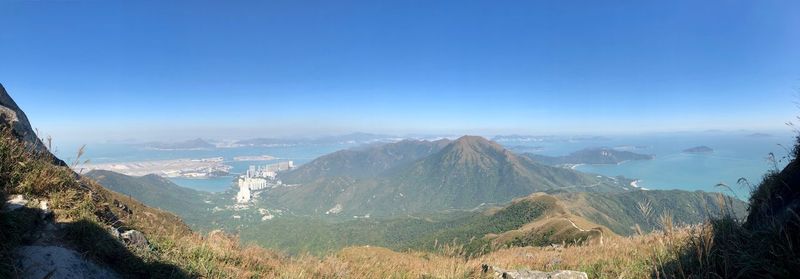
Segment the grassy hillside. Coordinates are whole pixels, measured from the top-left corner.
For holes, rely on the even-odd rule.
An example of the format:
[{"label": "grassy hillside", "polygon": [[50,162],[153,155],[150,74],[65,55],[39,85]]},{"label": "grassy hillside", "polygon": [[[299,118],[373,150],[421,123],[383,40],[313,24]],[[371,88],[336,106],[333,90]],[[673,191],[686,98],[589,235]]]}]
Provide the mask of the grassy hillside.
[{"label": "grassy hillside", "polygon": [[[552,243],[582,241],[598,236],[596,232],[585,233],[575,229],[570,223],[575,223],[580,229],[591,230],[598,228],[607,236],[621,235],[629,236],[637,233],[637,226],[645,233],[663,228],[661,222],[663,218],[670,218],[674,226],[698,224],[706,220],[704,216],[719,216],[717,199],[722,196],[714,193],[674,191],[638,191],[616,194],[580,193],[563,193],[552,195],[538,194],[518,200],[511,204],[479,211],[455,211],[388,218],[374,218],[342,221],[337,219],[314,217],[282,217],[266,222],[251,222],[244,226],[242,221],[230,220],[221,225],[236,229],[247,242],[294,253],[310,252],[321,255],[352,245],[377,245],[400,251],[409,249],[431,251],[444,244],[465,245],[468,252],[479,254],[490,250],[508,246],[546,245]],[[730,199],[729,207],[739,212],[744,211],[746,203]],[[649,204],[651,214],[644,216],[638,207],[638,203]],[[680,203],[670,202],[672,196]],[[692,212],[705,212],[699,215]]]},{"label": "grassy hillside", "polygon": [[148,206],[157,208],[174,213],[182,217],[185,222],[192,224],[196,224],[205,222],[211,208],[207,202],[212,197],[211,193],[203,192],[179,186],[165,178],[155,175],[149,175],[138,177],[129,176],[110,171],[100,170],[94,170],[85,174],[85,176],[93,179],[103,185],[110,190],[127,195],[137,200],[146,202]]},{"label": "grassy hillside", "polygon": [[630,235],[636,232],[636,226],[646,232],[655,229],[659,229],[659,219],[668,214],[678,225],[688,225],[700,223],[712,217],[719,217],[729,213],[744,217],[746,213],[746,203],[723,194],[698,191],[693,192],[678,190],[635,190],[621,193],[561,193],[557,195],[571,211],[578,215],[609,228],[618,234]]}]

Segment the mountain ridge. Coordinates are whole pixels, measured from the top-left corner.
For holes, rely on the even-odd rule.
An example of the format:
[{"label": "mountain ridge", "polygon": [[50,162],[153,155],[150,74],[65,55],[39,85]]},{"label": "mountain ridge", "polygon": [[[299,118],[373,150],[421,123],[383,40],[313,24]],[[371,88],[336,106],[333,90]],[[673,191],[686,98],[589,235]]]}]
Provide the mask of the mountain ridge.
[{"label": "mountain ridge", "polygon": [[[482,204],[503,202],[535,192],[561,190],[622,191],[629,186],[609,178],[599,178],[567,169],[543,165],[509,151],[496,143],[478,136],[463,136],[456,140],[431,142],[421,141],[408,141],[360,150],[361,154],[379,154],[389,146],[408,145],[426,146],[425,152],[388,157],[392,159],[406,158],[393,163],[380,165],[379,171],[351,174],[352,168],[347,168],[330,177],[329,170],[312,172],[306,170],[318,170],[325,166],[337,167],[354,165],[350,163],[344,164],[335,160],[345,154],[354,154],[354,150],[337,152],[330,156],[324,156],[282,177],[288,177],[287,182],[306,182],[300,187],[272,190],[268,196],[271,203],[279,204],[306,214],[321,214],[334,207],[342,207],[345,213],[355,215],[401,215],[423,211],[473,208]],[[312,174],[316,175],[292,180],[292,175],[297,173]],[[403,148],[408,153],[419,148]]]}]

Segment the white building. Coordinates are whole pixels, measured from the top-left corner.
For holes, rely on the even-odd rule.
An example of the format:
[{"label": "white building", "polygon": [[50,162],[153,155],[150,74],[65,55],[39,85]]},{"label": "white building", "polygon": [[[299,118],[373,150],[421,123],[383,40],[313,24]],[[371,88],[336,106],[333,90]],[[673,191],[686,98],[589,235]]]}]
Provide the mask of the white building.
[{"label": "white building", "polygon": [[[250,187],[246,185],[240,183],[239,185],[240,189],[238,193],[236,198],[238,203],[245,203],[249,202],[251,198],[251,194]],[[240,181],[241,183],[241,178]]]},{"label": "white building", "polygon": [[246,187],[250,189],[251,191],[254,190],[262,190],[268,187],[268,180],[263,178],[255,177],[250,177],[244,176],[246,177],[240,177],[238,181],[238,183],[240,187]]}]

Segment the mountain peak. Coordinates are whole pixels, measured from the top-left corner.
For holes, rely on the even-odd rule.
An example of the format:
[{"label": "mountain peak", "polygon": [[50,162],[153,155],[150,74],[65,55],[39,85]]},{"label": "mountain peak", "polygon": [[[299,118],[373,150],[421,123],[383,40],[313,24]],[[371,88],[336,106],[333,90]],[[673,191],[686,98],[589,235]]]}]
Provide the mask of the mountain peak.
[{"label": "mountain peak", "polygon": [[500,160],[501,157],[507,157],[511,155],[501,145],[482,137],[465,135],[452,142],[445,150],[447,153],[451,153],[451,156],[457,157],[459,162],[472,161],[484,161],[485,157],[487,156],[496,160]]},{"label": "mountain peak", "polygon": [[453,145],[460,147],[482,147],[487,148],[498,149],[503,150],[504,148],[500,145],[483,137],[479,136],[465,135],[453,141]]}]

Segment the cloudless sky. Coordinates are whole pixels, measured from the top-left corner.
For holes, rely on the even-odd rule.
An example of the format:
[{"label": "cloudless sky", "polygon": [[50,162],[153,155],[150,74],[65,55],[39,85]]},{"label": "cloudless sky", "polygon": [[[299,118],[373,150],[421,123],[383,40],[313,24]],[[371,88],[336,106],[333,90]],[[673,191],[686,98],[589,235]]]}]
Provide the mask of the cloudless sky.
[{"label": "cloudless sky", "polygon": [[800,1],[258,1],[1,1],[0,6],[0,81],[41,131],[65,140],[89,140],[204,137],[229,138],[345,133],[355,131],[386,133],[460,133],[583,134],[722,129],[785,130],[784,123],[794,119],[800,83]]}]

